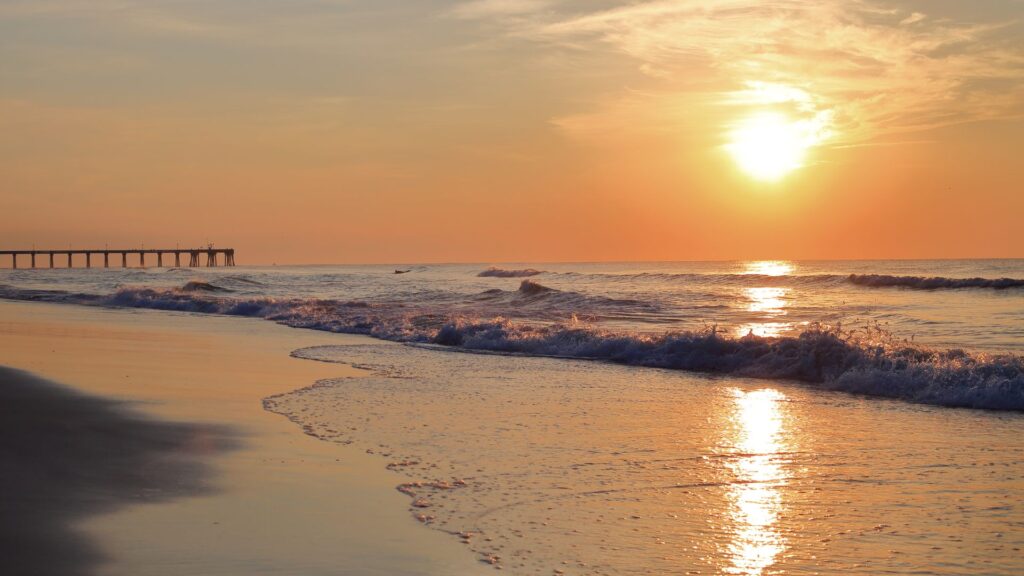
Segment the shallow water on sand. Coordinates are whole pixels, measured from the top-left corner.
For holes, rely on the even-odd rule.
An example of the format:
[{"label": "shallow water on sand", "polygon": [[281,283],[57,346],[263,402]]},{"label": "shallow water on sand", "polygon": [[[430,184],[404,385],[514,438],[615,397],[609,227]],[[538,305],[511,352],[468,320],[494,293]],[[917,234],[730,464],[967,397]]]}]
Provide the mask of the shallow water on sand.
[{"label": "shallow water on sand", "polygon": [[594,362],[443,352],[424,347],[384,344],[302,349],[295,356],[358,365],[373,371],[370,377],[338,379],[265,400],[266,408],[287,415],[312,435],[329,441],[350,443],[383,456],[410,499],[410,512],[424,523],[458,537],[482,560],[516,574],[740,574],[835,573],[1024,574],[1024,415],[931,407],[820,391],[792,383],[698,376],[679,372],[629,368]]}]

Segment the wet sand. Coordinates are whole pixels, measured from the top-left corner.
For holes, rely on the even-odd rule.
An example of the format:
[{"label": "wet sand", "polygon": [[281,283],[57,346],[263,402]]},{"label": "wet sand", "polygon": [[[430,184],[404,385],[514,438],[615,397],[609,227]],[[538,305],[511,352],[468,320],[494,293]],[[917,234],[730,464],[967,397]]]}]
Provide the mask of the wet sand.
[{"label": "wet sand", "polygon": [[0,555],[11,574],[83,576],[103,560],[95,543],[71,527],[82,518],[132,504],[165,501],[212,492],[208,459],[238,444],[229,428],[215,426],[172,423],[148,419],[115,401],[80,393],[21,371],[0,367],[0,489],[4,496],[0,509]]},{"label": "wet sand", "polygon": [[396,478],[376,458],[355,447],[319,442],[282,417],[262,410],[262,398],[310,385],[317,379],[358,375],[352,368],[289,358],[289,351],[314,344],[373,343],[364,338],[294,330],[263,321],[134,310],[111,310],[32,303],[0,302],[0,364],[32,373],[4,370],[0,375],[3,395],[3,520],[0,524],[6,565],[24,567],[19,573],[133,575],[196,574],[470,574],[489,573],[461,544],[441,533],[425,530],[408,516],[408,498],[395,490]]}]

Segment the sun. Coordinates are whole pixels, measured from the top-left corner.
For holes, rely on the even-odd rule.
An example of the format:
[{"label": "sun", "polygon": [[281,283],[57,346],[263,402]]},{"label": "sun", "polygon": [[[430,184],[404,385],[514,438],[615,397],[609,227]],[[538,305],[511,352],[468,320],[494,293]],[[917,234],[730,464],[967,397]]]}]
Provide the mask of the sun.
[{"label": "sun", "polygon": [[781,113],[761,113],[749,117],[737,126],[730,134],[730,142],[726,147],[741,169],[756,179],[770,181],[777,180],[803,165],[807,149],[813,142],[807,137],[805,129],[800,121],[792,121]]}]

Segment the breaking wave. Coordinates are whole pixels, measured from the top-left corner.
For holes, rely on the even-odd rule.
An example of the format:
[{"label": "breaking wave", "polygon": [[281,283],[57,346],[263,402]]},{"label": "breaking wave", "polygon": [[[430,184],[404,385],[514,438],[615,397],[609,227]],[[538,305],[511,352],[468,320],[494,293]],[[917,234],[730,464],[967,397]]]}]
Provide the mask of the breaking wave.
[{"label": "breaking wave", "polygon": [[860,286],[878,288],[899,287],[917,290],[962,289],[971,288],[1004,289],[1024,287],[1024,279],[1000,278],[996,279],[980,278],[957,278],[935,277],[899,276],[872,274],[859,275],[851,274],[848,278],[848,282]]},{"label": "breaking wave", "polygon": [[629,365],[773,379],[788,379],[818,385],[822,388],[945,406],[1024,411],[1024,358],[1013,355],[973,355],[960,350],[935,350],[892,340],[880,332],[865,335],[817,325],[796,336],[768,338],[751,335],[740,338],[725,337],[713,329],[653,335],[620,334],[568,326],[522,326],[500,319],[488,322],[452,322],[439,329],[431,343],[473,350],[585,359],[598,359]]},{"label": "breaking wave", "polygon": [[525,278],[517,290],[509,291],[498,289],[489,289],[472,297],[473,302],[484,306],[461,306],[457,304],[450,305],[447,310],[451,314],[472,317],[504,317],[538,319],[557,322],[572,314],[591,320],[608,319],[628,319],[639,321],[657,315],[662,307],[654,303],[636,299],[618,298],[582,294],[578,292],[558,290]]},{"label": "breaking wave", "polygon": [[542,274],[543,271],[532,269],[509,270],[493,267],[487,269],[478,273],[477,277],[489,277],[512,278],[530,277]]},{"label": "breaking wave", "polygon": [[[365,335],[392,341],[435,345],[467,351],[597,360],[627,365],[762,378],[796,380],[826,389],[893,398],[934,405],[1024,411],[1024,357],[1010,354],[993,355],[934,349],[895,340],[879,330],[849,331],[814,325],[795,337],[724,336],[715,329],[651,334],[605,331],[572,320],[543,324],[516,321],[505,317],[485,318],[435,306],[399,306],[382,303],[317,299],[230,298],[202,290],[123,288],[108,297],[55,291],[23,290],[0,286],[0,297],[17,299],[170,310],[266,318],[289,326]],[[525,279],[517,292],[486,291],[497,299],[580,298],[578,294],[555,290]]]},{"label": "breaking wave", "polygon": [[556,290],[532,281],[530,280],[523,280],[520,285],[518,292],[525,295],[531,296],[554,292],[556,292]]},{"label": "breaking wave", "polygon": [[180,288],[179,290],[183,292],[230,292],[231,290],[206,282],[200,281],[189,281]]}]

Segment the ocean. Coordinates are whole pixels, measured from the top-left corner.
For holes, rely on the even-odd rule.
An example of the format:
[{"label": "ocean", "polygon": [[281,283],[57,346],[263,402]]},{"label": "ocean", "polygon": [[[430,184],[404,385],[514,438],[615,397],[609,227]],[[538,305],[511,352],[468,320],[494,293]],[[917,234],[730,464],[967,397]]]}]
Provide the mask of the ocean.
[{"label": "ocean", "polygon": [[627,365],[800,381],[824,388],[950,406],[1024,411],[1024,260],[944,260],[936,261],[760,261],[740,262],[458,265],[314,266],[215,268],[55,269],[0,271],[0,297],[260,317],[303,328],[368,335],[382,340],[438,346],[453,350],[598,360]]},{"label": "ocean", "polygon": [[262,318],[298,328],[367,335],[379,341],[295,349],[294,358],[355,365],[367,376],[330,379],[264,399],[264,408],[293,420],[307,435],[381,456],[418,522],[457,538],[484,564],[515,574],[1024,574],[1024,260],[892,261],[352,266],[11,270],[0,271],[0,298]]}]

